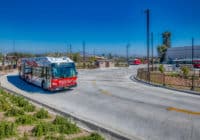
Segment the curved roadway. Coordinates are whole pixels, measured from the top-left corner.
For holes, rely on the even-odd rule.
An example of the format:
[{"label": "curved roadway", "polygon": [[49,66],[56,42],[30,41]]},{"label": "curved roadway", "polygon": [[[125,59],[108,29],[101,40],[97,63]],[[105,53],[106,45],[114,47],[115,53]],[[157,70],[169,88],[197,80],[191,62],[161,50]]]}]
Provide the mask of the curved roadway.
[{"label": "curved roadway", "polygon": [[[70,90],[54,93],[49,93],[44,91],[37,87],[28,84],[20,80],[16,74],[11,74],[1,77],[1,85],[24,95],[32,98],[62,110],[73,115],[77,115],[81,118],[110,129],[123,135],[131,139],[136,139],[155,140],[200,140],[200,115],[197,114],[200,112],[200,96],[187,94],[161,88],[144,85],[130,79],[130,75],[135,75],[138,66],[133,66],[129,68],[104,69],[88,70],[79,70],[79,77],[78,86],[75,90]],[[169,111],[169,107],[173,107],[173,109]],[[185,110],[178,110],[183,109]]]}]

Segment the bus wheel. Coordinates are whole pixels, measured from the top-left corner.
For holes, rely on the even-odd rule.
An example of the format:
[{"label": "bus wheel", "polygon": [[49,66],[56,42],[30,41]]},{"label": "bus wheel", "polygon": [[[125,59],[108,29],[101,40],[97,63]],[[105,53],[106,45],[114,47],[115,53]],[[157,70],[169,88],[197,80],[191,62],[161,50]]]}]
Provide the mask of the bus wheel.
[{"label": "bus wheel", "polygon": [[27,76],[26,75],[25,79],[28,83],[29,81],[29,77]]}]

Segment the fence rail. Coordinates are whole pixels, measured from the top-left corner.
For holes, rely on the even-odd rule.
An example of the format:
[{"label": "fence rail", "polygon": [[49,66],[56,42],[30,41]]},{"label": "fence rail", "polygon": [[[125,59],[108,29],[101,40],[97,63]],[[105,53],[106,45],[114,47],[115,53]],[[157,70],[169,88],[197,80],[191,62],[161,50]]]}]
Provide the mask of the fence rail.
[{"label": "fence rail", "polygon": [[[137,78],[138,78],[145,81],[160,85],[171,87],[178,89],[185,90],[192,90],[199,91],[200,93],[200,72],[198,71],[197,71],[193,73],[193,70],[192,73],[191,71],[189,75],[185,76],[181,73],[168,72],[162,73],[157,69],[159,68],[155,68],[154,67],[153,72],[151,68],[149,74],[146,68],[139,68],[137,72]],[[148,76],[150,77],[148,80]]]}]

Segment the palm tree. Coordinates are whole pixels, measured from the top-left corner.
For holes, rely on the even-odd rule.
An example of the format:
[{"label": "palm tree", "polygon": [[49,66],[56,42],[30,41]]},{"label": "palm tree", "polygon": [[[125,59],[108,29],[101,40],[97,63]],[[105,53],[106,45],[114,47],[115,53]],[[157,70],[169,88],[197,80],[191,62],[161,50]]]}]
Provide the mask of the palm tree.
[{"label": "palm tree", "polygon": [[167,50],[168,47],[165,45],[161,45],[160,47],[159,45],[157,49],[160,60],[161,64],[165,59]]},{"label": "palm tree", "polygon": [[171,46],[171,32],[167,31],[166,30],[163,34],[162,32],[163,45],[167,46],[167,48],[170,48]]},{"label": "palm tree", "polygon": [[167,31],[166,31],[162,33],[162,38],[163,42],[162,45],[158,46],[157,48],[158,54],[160,58],[160,60],[161,64],[164,60],[165,61],[167,49],[171,47],[171,32]]}]

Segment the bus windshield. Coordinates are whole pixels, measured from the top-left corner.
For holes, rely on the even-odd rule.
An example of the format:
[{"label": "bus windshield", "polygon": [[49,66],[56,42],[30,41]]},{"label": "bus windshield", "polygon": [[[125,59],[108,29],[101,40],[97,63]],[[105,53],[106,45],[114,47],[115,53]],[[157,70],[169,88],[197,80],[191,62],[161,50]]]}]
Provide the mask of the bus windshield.
[{"label": "bus windshield", "polygon": [[52,76],[55,78],[63,78],[72,77],[76,76],[76,72],[75,65],[72,63],[68,64],[52,64]]}]

